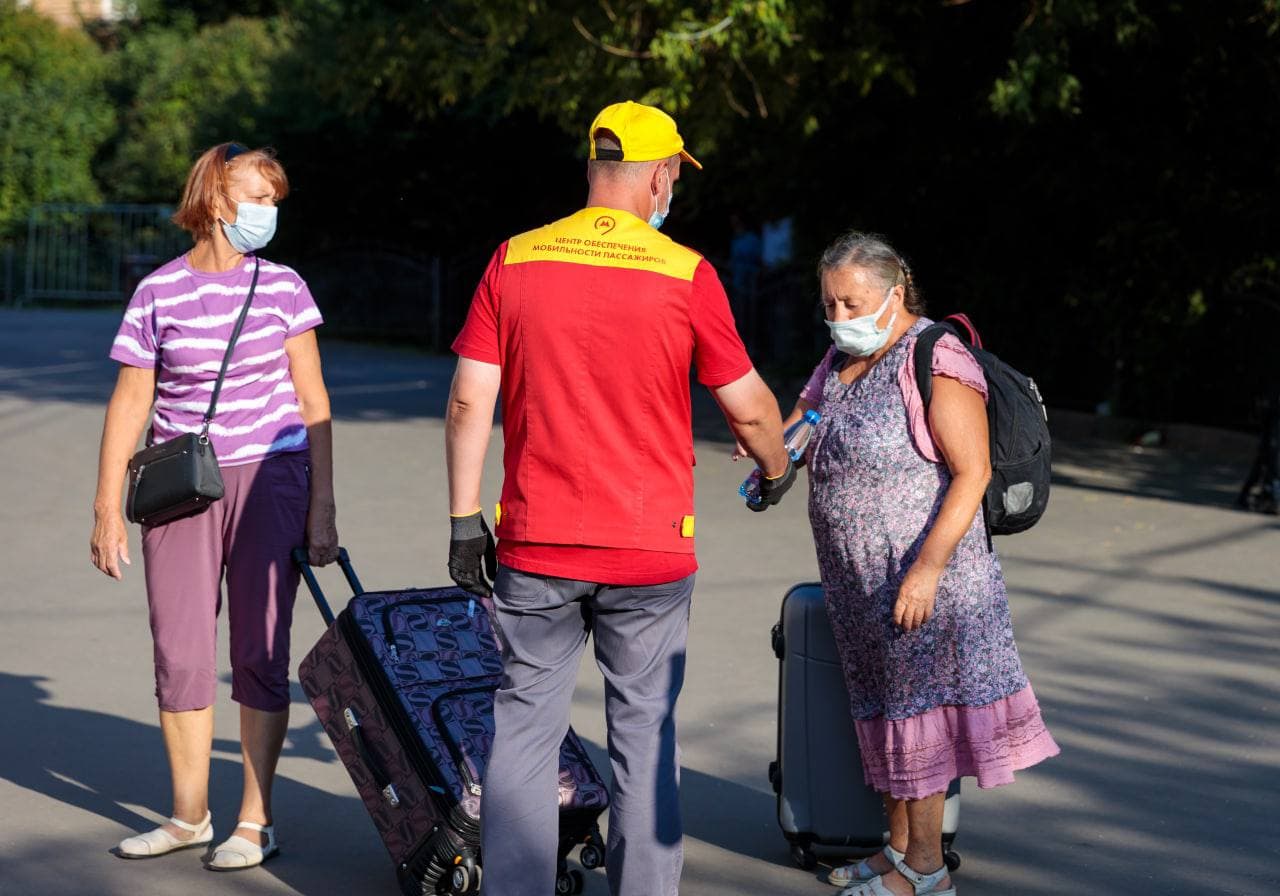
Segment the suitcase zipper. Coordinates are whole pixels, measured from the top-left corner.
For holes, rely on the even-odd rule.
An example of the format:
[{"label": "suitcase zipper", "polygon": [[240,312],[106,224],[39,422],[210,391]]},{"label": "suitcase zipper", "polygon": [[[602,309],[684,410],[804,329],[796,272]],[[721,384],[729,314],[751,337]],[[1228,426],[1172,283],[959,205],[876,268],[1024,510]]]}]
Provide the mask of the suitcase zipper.
[{"label": "suitcase zipper", "polygon": [[[379,704],[388,707],[394,705],[395,711],[388,711],[389,721],[403,747],[424,780],[441,813],[465,840],[478,842],[479,822],[469,816],[448,790],[418,734],[416,726],[400,701],[400,696],[351,613],[347,612],[339,616],[339,623],[346,621],[344,632],[365,677],[377,694]],[[412,605],[435,605],[460,601],[456,594],[451,596],[400,601],[382,608],[380,615],[385,642],[392,661],[399,661],[390,619],[393,610]],[[446,746],[456,749],[445,736]],[[463,777],[470,779],[463,767]],[[479,787],[473,780],[472,785]]]},{"label": "suitcase zipper", "polygon": [[439,704],[447,698],[474,693],[493,693],[498,688],[498,682],[491,686],[476,686],[451,690],[440,694],[432,703],[431,710],[437,728],[442,734],[447,748],[458,769],[467,791],[474,796],[481,796],[482,784],[476,781],[471,773],[460,748],[447,727]]},{"label": "suitcase zipper", "polygon": [[374,656],[355,620],[349,612],[344,612],[338,618],[344,637],[350,648],[362,675],[368,683],[377,704],[382,708],[401,747],[410,758],[415,769],[427,785],[427,789],[435,799],[441,816],[450,815],[453,807],[446,804],[447,791],[429,755],[401,703],[399,695],[390,684],[384,671]]},{"label": "suitcase zipper", "polygon": [[[392,662],[399,662],[400,658],[398,649],[395,643],[395,635],[391,621],[391,615],[393,611],[409,606],[427,606],[451,603],[461,603],[460,597],[456,594],[448,596],[436,598],[422,598],[397,602],[385,606],[380,613],[380,620],[383,633],[383,639]],[[468,618],[473,618],[475,602],[473,597],[469,604]],[[476,635],[483,634],[476,629]]]}]

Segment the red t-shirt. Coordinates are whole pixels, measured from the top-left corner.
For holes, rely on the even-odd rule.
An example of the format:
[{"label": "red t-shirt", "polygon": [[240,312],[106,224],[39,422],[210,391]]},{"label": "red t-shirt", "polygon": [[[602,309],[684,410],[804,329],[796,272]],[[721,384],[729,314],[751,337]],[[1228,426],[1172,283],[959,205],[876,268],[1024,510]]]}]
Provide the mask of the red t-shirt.
[{"label": "red t-shirt", "polygon": [[689,370],[695,364],[699,382],[713,388],[733,382],[753,369],[735,327],[724,289],[710,264],[628,212],[590,207],[550,225],[510,239],[496,251],[475,293],[466,323],[452,347],[460,356],[501,366],[505,473],[501,510],[494,516],[501,562],[526,572],[619,585],[655,584],[680,578],[696,570],[693,533],[693,462]]}]

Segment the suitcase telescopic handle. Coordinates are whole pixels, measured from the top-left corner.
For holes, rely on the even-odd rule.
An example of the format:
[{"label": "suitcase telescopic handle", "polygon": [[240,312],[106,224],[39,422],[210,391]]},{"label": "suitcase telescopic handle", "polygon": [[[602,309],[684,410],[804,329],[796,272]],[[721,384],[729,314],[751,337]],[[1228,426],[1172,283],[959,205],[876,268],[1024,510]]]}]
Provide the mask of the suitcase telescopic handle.
[{"label": "suitcase telescopic handle", "polygon": [[[334,623],[334,616],[311,566],[306,549],[298,546],[292,552],[292,557],[299,570],[327,626]],[[339,547],[337,561],[354,595],[363,594],[364,590],[355,572],[348,553],[345,548]]]}]

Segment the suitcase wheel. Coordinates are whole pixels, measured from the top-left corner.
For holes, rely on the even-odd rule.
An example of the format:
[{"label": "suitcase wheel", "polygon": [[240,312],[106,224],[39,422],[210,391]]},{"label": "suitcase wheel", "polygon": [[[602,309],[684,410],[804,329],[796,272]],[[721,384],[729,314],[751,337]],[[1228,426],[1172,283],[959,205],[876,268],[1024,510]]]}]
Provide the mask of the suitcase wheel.
[{"label": "suitcase wheel", "polygon": [[805,870],[813,870],[817,865],[817,856],[806,844],[800,843],[792,844],[791,851],[791,856],[794,862],[801,868]]},{"label": "suitcase wheel", "polygon": [[571,896],[582,893],[584,886],[584,878],[581,872],[575,869],[558,873],[555,885],[555,893],[559,896]]},{"label": "suitcase wheel", "polygon": [[481,867],[475,863],[474,858],[468,855],[464,855],[455,860],[455,864],[450,872],[448,896],[468,896],[479,892],[481,880]]},{"label": "suitcase wheel", "polygon": [[781,661],[785,656],[785,642],[782,630],[782,625],[779,623],[773,626],[771,630],[771,647],[776,657]]},{"label": "suitcase wheel", "polygon": [[949,850],[944,853],[944,861],[947,868],[950,872],[956,871],[961,865],[961,858],[959,854],[953,850]]},{"label": "suitcase wheel", "polygon": [[601,867],[604,863],[604,854],[601,848],[593,843],[588,843],[582,847],[579,857],[580,861],[584,868],[591,870]]}]

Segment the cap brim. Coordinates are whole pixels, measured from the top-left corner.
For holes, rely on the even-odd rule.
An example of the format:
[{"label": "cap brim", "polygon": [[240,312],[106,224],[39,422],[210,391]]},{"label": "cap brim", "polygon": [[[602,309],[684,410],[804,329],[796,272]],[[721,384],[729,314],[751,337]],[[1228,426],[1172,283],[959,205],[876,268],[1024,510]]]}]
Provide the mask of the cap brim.
[{"label": "cap brim", "polygon": [[691,164],[699,170],[703,170],[703,165],[687,151],[681,148],[680,154],[681,158]]}]

